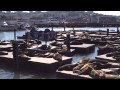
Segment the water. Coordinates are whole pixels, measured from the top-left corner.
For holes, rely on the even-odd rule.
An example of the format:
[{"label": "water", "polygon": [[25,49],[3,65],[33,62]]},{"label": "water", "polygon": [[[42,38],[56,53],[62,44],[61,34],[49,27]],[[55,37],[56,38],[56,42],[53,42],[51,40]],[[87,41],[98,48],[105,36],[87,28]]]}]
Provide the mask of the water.
[{"label": "water", "polygon": [[[40,72],[40,70],[38,74],[38,72],[28,70],[24,71],[15,72],[12,70],[11,70],[7,67],[0,65],[0,79],[55,79],[57,78],[55,73],[50,73]],[[97,48],[98,50],[97,46],[94,51],[88,54],[80,54],[80,55],[78,54],[74,55],[73,58],[72,63],[74,63],[78,61],[79,60],[81,59],[79,58],[86,57],[94,59],[97,55]],[[0,40],[13,40],[14,38],[14,32],[10,31],[12,32],[0,32]],[[108,28],[75,28],[75,30],[81,30],[79,29],[86,30],[105,30]],[[17,31],[16,34],[18,36],[22,36],[26,32],[28,31]],[[62,31],[65,29],[61,28],[54,28],[55,31]],[[116,28],[111,28],[113,27],[109,28],[111,30],[116,30]],[[66,30],[72,30],[72,28],[66,28]],[[43,30],[46,28],[41,28],[38,30]],[[49,28],[50,30],[52,29],[50,28]],[[42,42],[43,44],[45,43],[43,42]]]}]

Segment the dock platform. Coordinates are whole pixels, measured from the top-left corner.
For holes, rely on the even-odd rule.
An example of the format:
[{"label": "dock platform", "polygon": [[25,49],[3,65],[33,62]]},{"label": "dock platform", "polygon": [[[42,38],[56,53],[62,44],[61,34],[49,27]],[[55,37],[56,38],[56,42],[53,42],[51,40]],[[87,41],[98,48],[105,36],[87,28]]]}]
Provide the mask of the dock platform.
[{"label": "dock platform", "polygon": [[79,75],[72,72],[74,71],[56,71],[57,76],[60,77],[68,79],[94,79],[88,75]]},{"label": "dock platform", "polygon": [[[28,60],[19,60],[20,64],[20,68],[24,68],[23,67],[25,68],[29,68],[35,70],[35,69],[39,70],[48,71],[53,71],[57,70],[58,67],[64,65],[64,64],[68,64],[72,62],[72,57],[70,57],[62,56],[62,61],[60,62],[52,58],[37,57],[29,57],[32,59]],[[14,66],[13,65],[15,61],[14,62],[12,52],[9,52],[8,55],[0,55],[0,63],[5,63],[3,64],[8,65],[9,63],[10,66]]]},{"label": "dock platform", "polygon": [[99,55],[94,58],[102,60],[106,61],[113,62],[116,60],[112,57],[107,57],[106,55],[108,54],[102,54],[104,55]]},{"label": "dock platform", "polygon": [[87,53],[93,51],[95,48],[95,44],[82,44],[80,45],[70,45],[71,50],[72,49],[75,49],[77,53],[78,52]]}]

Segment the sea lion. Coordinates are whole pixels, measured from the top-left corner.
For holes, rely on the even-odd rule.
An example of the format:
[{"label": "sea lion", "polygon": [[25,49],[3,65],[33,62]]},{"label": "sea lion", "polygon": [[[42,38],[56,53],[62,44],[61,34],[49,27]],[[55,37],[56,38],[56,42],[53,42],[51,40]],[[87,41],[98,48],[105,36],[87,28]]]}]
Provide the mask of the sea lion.
[{"label": "sea lion", "polygon": [[71,45],[79,45],[84,44],[82,42],[74,41],[70,42]]},{"label": "sea lion", "polygon": [[0,55],[8,55],[8,52],[4,51],[0,51]]},{"label": "sea lion", "polygon": [[54,53],[50,53],[47,57],[46,55],[47,58],[52,58],[54,55]]},{"label": "sea lion", "polygon": [[55,46],[57,43],[55,40],[51,42],[50,45]]},{"label": "sea lion", "polygon": [[73,72],[77,70],[80,70],[85,64],[80,63],[82,64],[77,64],[76,62],[76,66],[73,68]]},{"label": "sea lion", "polygon": [[30,60],[30,57],[24,54],[20,54],[19,56],[18,54],[19,59],[24,60]]},{"label": "sea lion", "polygon": [[78,73],[80,75],[89,75],[89,74],[93,69],[92,65],[90,63],[88,64],[83,65],[83,68],[82,66]]},{"label": "sea lion", "polygon": [[89,62],[91,60],[88,58],[82,58],[75,64],[81,64],[79,63],[85,64]]},{"label": "sea lion", "polygon": [[95,70],[93,69],[90,73],[89,75],[94,79],[104,79],[105,77],[105,72],[101,70]]},{"label": "sea lion", "polygon": [[50,55],[50,53],[48,52],[45,54],[44,55],[45,57]]},{"label": "sea lion", "polygon": [[98,62],[93,62],[92,65],[93,63],[93,68],[99,70],[102,68],[103,64]]},{"label": "sea lion", "polygon": [[47,45],[43,45],[39,48],[42,50],[46,50],[47,49]]},{"label": "sea lion", "polygon": [[64,65],[58,68],[58,71],[63,71],[64,70],[68,71],[72,71],[73,69],[76,65],[77,64],[67,64],[65,65]]},{"label": "sea lion", "polygon": [[55,53],[53,57],[54,59],[58,61],[62,61],[62,55],[58,53]]},{"label": "sea lion", "polygon": [[113,53],[110,53],[106,54],[106,57],[112,57],[113,55]]},{"label": "sea lion", "polygon": [[120,75],[115,75],[109,74],[105,74],[105,79],[120,79]]},{"label": "sea lion", "polygon": [[104,64],[108,63],[108,61],[105,61],[97,59],[93,59],[89,60],[89,64],[90,63],[98,62]]}]

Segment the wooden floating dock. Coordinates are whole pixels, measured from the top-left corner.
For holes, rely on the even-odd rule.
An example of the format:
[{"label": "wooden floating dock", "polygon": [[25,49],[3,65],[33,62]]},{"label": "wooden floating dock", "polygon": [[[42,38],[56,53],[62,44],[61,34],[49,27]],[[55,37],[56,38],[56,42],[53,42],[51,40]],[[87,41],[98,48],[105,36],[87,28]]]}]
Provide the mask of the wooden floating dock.
[{"label": "wooden floating dock", "polygon": [[65,40],[63,39],[58,39],[55,41],[63,42]]},{"label": "wooden floating dock", "polygon": [[[48,71],[52,72],[50,71],[55,71],[59,66],[63,66],[62,65],[71,63],[72,59],[72,57],[70,57],[62,56],[62,61],[60,62],[52,58],[37,57],[29,57],[32,59],[28,60],[20,60],[20,68],[29,68],[33,70],[38,70]],[[0,63],[3,63],[7,65],[10,64],[8,65],[13,66],[15,61],[14,62],[12,52],[9,52],[8,55],[0,55]]]},{"label": "wooden floating dock", "polygon": [[35,68],[36,67],[41,70],[41,69],[49,71],[53,71],[57,70],[58,67],[68,63],[71,63],[72,59],[72,57],[67,57],[63,56],[62,58],[62,62],[58,62],[58,61],[52,58],[48,58],[38,57],[33,57],[27,62],[31,64],[33,64],[31,65]]},{"label": "wooden floating dock", "polygon": [[82,44],[80,45],[70,45],[70,48],[73,49],[74,49],[78,52],[82,52],[85,53],[83,52],[87,53],[93,51],[95,48],[95,44]]},{"label": "wooden floating dock", "polygon": [[103,35],[93,34],[89,34],[90,37],[100,38],[105,37],[107,37],[107,35]]},{"label": "wooden floating dock", "polygon": [[[72,72],[74,71],[56,71],[57,76],[62,78],[69,79],[95,79],[91,77],[92,76],[86,75],[79,75]],[[101,69],[104,71],[107,73],[108,73],[108,74],[105,74],[105,79],[120,79],[120,75],[109,74],[111,72],[112,70],[113,69],[119,69],[117,68],[112,68],[110,69]]]},{"label": "wooden floating dock", "polygon": [[107,57],[106,55],[108,54],[102,54],[104,55],[99,55],[94,58],[106,61],[112,62],[116,61],[114,60],[117,60],[112,57]]},{"label": "wooden floating dock", "polygon": [[4,45],[0,45],[0,51],[12,51],[12,45],[11,44],[8,44]]},{"label": "wooden floating dock", "polygon": [[74,71],[67,71],[63,70],[65,71],[56,71],[56,75],[57,73],[58,77],[61,77],[69,79],[94,79],[88,75],[79,75],[75,73],[72,72]]}]

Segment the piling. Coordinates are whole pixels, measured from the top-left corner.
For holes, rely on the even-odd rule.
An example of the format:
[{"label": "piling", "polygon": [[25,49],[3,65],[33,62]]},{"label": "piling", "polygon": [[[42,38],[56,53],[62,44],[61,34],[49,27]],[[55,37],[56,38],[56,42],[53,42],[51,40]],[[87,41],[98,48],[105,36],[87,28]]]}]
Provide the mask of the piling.
[{"label": "piling", "polygon": [[117,27],[117,34],[119,34],[119,27]]},{"label": "piling", "polygon": [[13,43],[13,57],[15,69],[16,70],[20,69],[19,68],[19,64],[18,51],[18,43],[19,42],[15,41]]},{"label": "piling", "polygon": [[107,37],[109,34],[109,29],[107,29]]},{"label": "piling", "polygon": [[53,25],[52,27],[52,32],[53,30]]},{"label": "piling", "polygon": [[67,33],[66,44],[67,42],[67,51],[70,51],[70,33]]},{"label": "piling", "polygon": [[14,27],[14,40],[16,40],[16,29]]},{"label": "piling", "polygon": [[73,26],[73,34],[75,37],[75,31]]},{"label": "piling", "polygon": [[64,32],[65,30],[65,22],[64,24]]},{"label": "piling", "polygon": [[26,34],[26,44],[27,46],[28,38],[28,31]]}]

